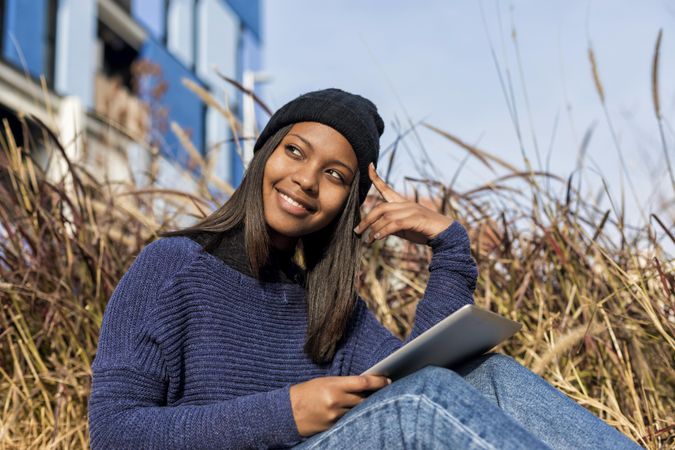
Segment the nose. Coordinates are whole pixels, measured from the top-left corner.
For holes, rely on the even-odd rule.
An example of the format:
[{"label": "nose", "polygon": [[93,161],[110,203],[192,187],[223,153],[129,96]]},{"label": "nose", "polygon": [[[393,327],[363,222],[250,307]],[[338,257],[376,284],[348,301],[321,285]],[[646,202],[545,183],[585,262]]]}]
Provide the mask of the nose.
[{"label": "nose", "polygon": [[318,176],[317,172],[310,164],[306,164],[299,168],[293,173],[291,177],[292,181],[299,185],[303,190],[303,191],[314,194],[318,191]]}]

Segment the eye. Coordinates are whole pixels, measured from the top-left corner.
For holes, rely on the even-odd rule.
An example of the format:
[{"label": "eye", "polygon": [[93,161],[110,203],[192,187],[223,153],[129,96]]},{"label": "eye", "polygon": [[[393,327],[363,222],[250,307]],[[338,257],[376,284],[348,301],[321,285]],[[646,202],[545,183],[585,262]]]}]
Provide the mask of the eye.
[{"label": "eye", "polygon": [[[285,147],[288,152],[294,155],[301,156],[302,156],[302,154],[301,150],[296,147],[292,145],[286,145],[286,147]],[[293,151],[295,151],[298,153],[293,153]]]},{"label": "eye", "polygon": [[[303,157],[302,151],[297,147],[291,144],[286,144],[285,147],[287,153],[291,154],[294,159],[299,159]],[[329,169],[328,171],[335,180],[342,183],[345,183],[345,179],[341,172],[335,169]]]},{"label": "eye", "polygon": [[329,172],[331,172],[335,174],[337,176],[331,175],[332,176],[338,180],[344,182],[344,178],[342,174],[338,171],[334,169],[329,169]]}]

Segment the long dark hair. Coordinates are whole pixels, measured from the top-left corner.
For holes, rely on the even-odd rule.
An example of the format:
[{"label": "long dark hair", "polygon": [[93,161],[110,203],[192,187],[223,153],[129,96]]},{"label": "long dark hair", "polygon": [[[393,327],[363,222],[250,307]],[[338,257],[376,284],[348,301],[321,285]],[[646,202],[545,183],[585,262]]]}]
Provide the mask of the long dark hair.
[{"label": "long dark hair", "polygon": [[[349,195],[342,211],[332,222],[322,229],[298,239],[305,271],[303,284],[306,292],[307,314],[307,332],[304,351],[316,364],[321,365],[331,362],[339,345],[344,337],[356,304],[356,275],[360,249],[359,240],[352,230],[360,220],[360,211],[358,199],[359,175],[358,170],[352,181]],[[205,232],[212,233],[212,238],[203,246],[206,252],[214,248],[221,242],[224,233],[240,225],[244,227],[245,243],[251,271],[256,278],[260,278],[262,268],[268,263],[271,243],[264,216],[262,193],[263,174],[267,160],[293,125],[289,124],[272,135],[254,155],[240,185],[221,207],[194,225],[183,229],[161,233],[161,237],[180,236],[189,236]]]}]

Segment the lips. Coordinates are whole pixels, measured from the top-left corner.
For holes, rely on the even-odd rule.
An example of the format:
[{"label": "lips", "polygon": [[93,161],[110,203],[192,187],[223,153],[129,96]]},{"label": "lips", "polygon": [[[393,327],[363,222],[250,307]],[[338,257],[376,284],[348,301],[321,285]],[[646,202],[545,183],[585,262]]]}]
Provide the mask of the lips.
[{"label": "lips", "polygon": [[314,212],[317,209],[307,201],[300,198],[296,195],[288,192],[284,190],[276,188],[278,192],[283,199],[291,205],[299,208],[303,208],[310,213]]},{"label": "lips", "polygon": [[307,209],[306,203],[302,203],[298,202],[291,196],[275,188],[277,204],[279,208],[286,213],[297,218],[303,218],[307,217],[312,214],[314,210]]}]

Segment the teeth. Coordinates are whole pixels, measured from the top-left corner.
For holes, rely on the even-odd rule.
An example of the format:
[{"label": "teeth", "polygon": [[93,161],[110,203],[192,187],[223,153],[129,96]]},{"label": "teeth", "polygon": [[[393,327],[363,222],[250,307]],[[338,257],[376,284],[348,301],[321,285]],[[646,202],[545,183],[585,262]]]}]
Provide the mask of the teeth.
[{"label": "teeth", "polygon": [[304,209],[308,209],[288,196],[280,192],[280,195],[290,203],[296,206],[301,207]]}]

